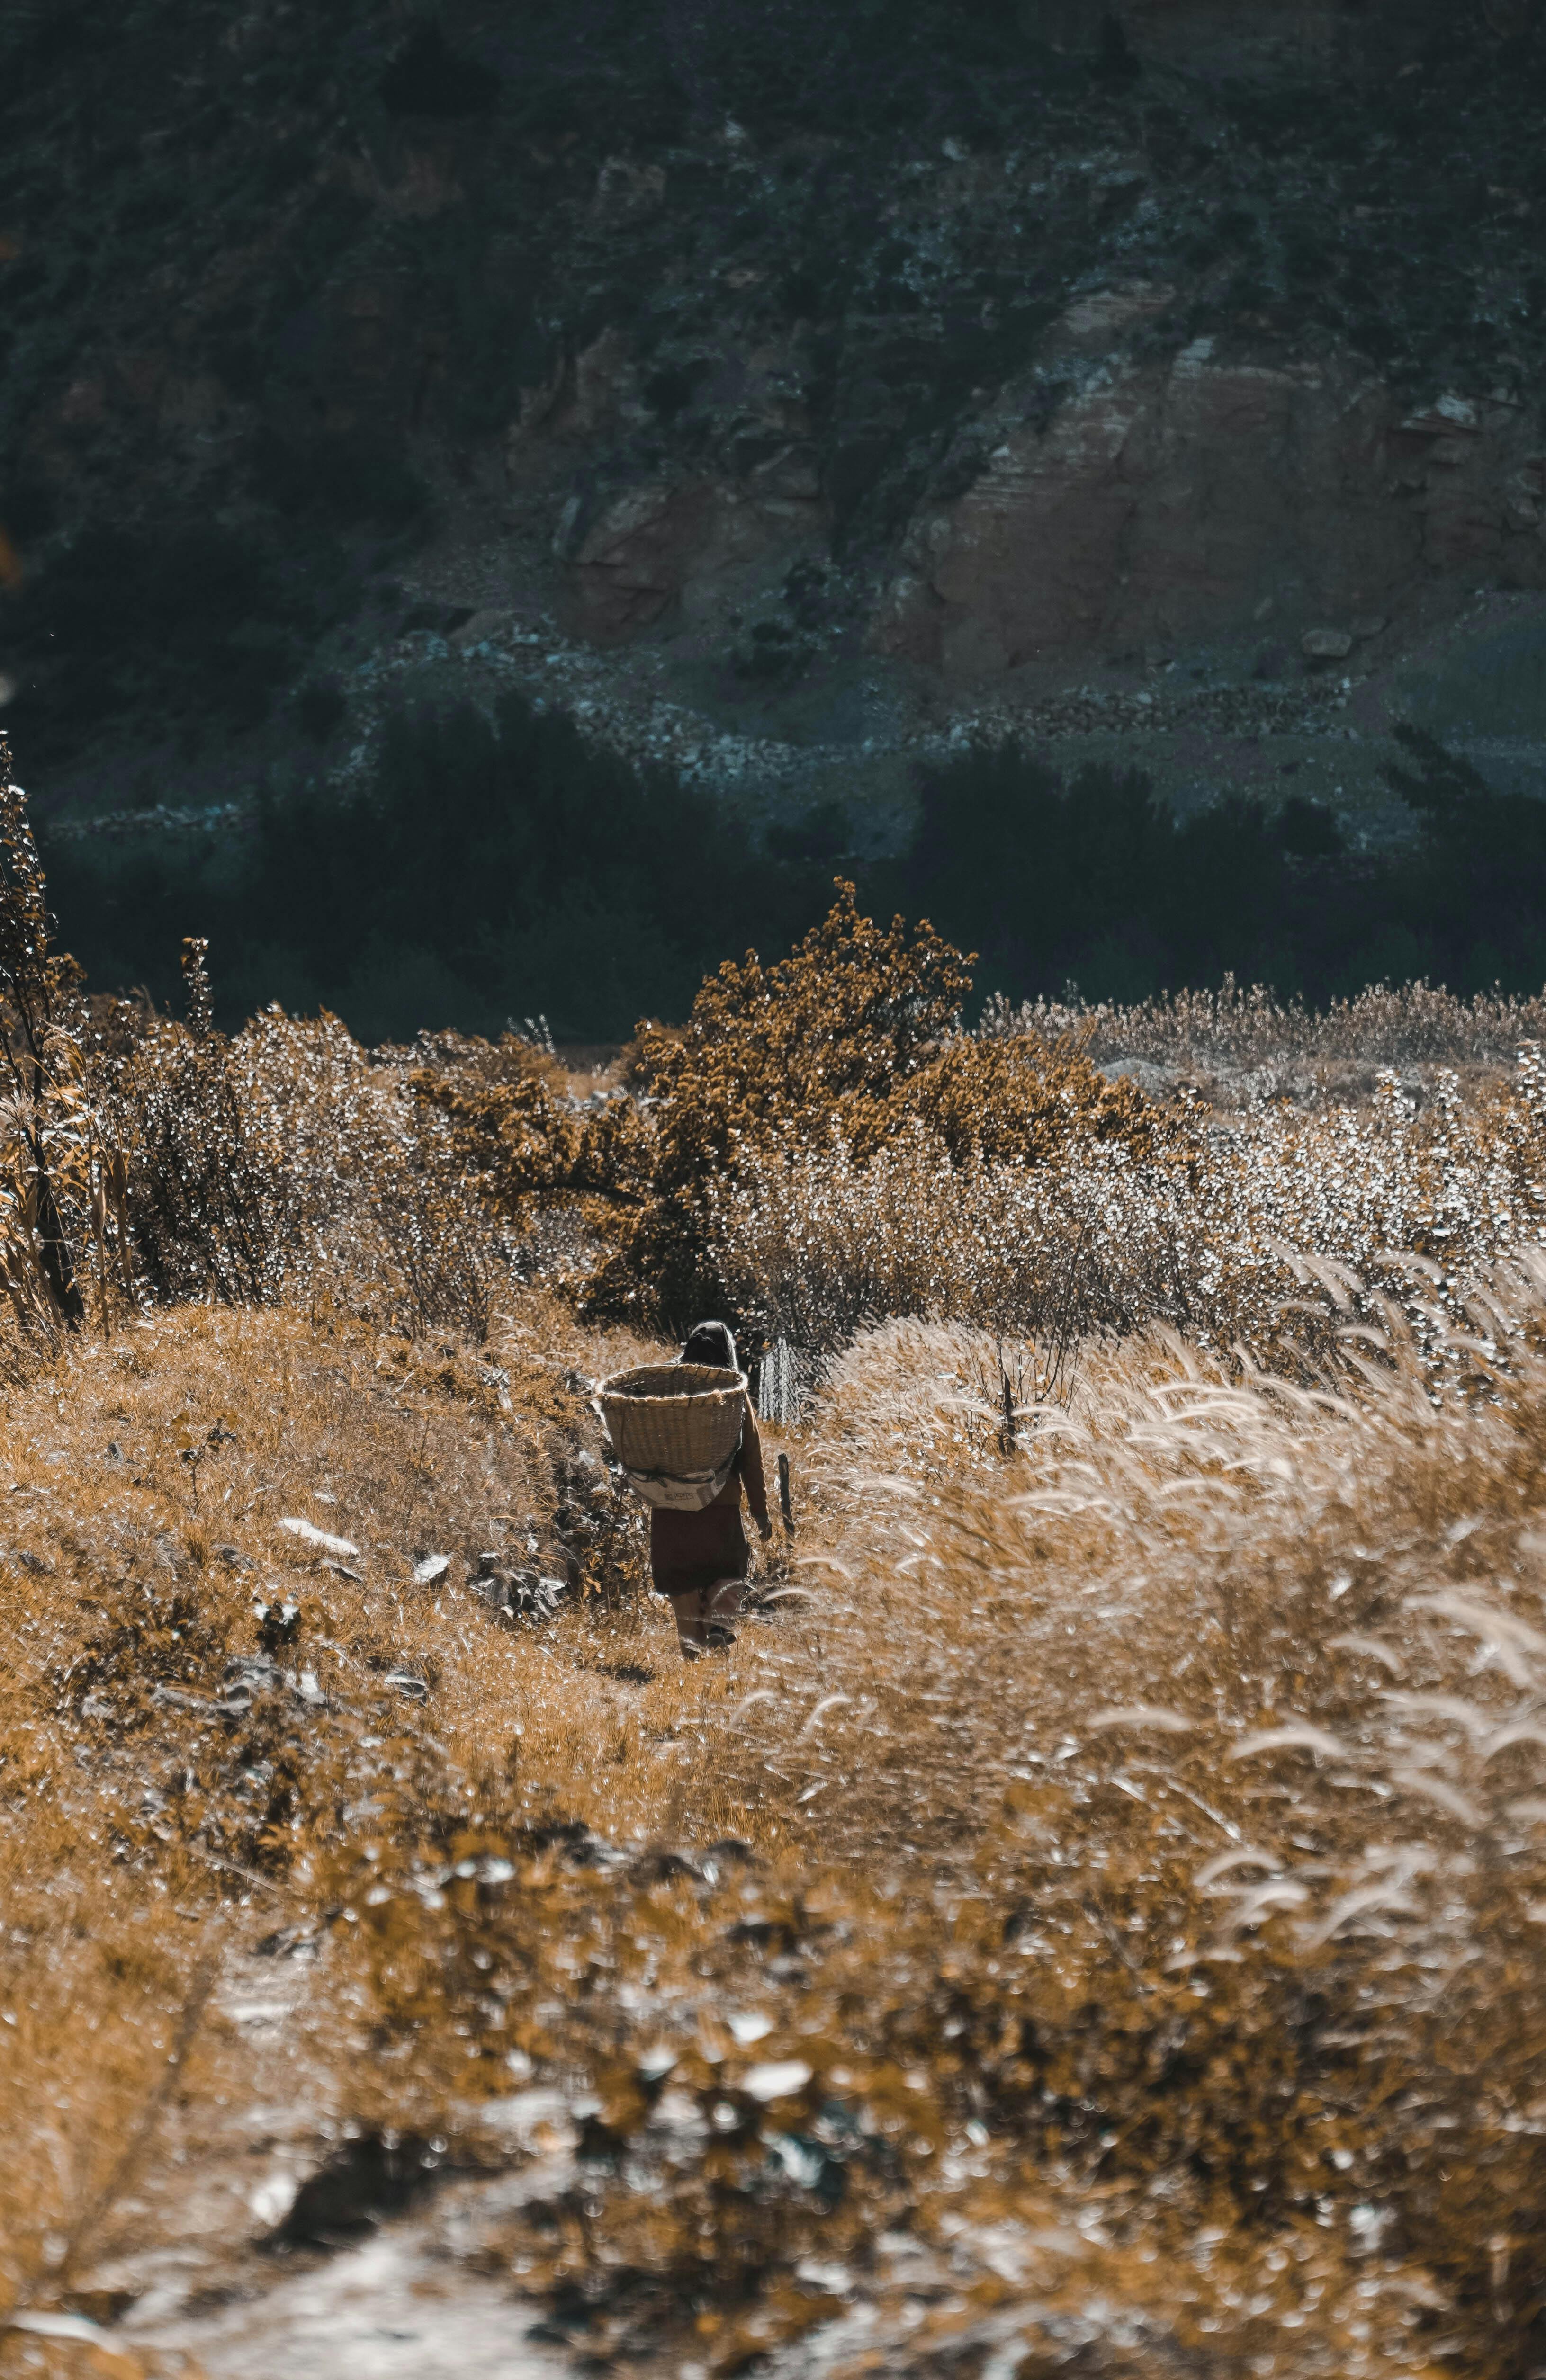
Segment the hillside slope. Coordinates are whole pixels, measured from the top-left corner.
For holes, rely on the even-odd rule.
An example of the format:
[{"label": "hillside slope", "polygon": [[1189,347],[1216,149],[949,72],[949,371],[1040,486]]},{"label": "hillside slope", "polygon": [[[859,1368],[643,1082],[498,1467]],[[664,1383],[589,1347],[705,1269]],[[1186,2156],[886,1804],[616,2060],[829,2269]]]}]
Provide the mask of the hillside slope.
[{"label": "hillside slope", "polygon": [[1545,588],[1541,99],[1546,35],[1532,9],[1135,6],[1126,24],[1067,5],[959,10],[895,0],[834,16],[785,0],[704,18],[672,6],[510,8],[456,0],[432,20],[391,0],[345,0],[321,17],[180,0],[13,8],[0,35],[0,292],[11,334],[0,375],[1,513],[14,552],[3,631],[19,689],[8,720],[39,792],[95,807],[247,789],[274,766],[337,773],[403,671],[456,662],[445,637],[575,653],[544,691],[585,698],[604,732],[660,710],[674,759],[737,738],[755,778],[759,746],[822,745],[863,774],[867,747],[904,744],[999,693],[1014,709],[1090,674],[1199,655],[1226,675],[1294,678],[1311,628],[1388,655],[1479,587]]}]

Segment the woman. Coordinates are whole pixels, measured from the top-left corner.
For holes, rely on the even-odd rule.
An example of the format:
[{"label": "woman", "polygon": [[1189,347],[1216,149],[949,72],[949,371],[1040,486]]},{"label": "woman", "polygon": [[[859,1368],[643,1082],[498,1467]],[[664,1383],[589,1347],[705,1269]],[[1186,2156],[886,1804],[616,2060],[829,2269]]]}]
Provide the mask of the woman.
[{"label": "woman", "polygon": [[[651,1561],[654,1588],[672,1601],[683,1658],[695,1661],[706,1650],[725,1648],[736,1640],[732,1621],[739,1607],[749,1562],[749,1548],[741,1518],[742,1488],[762,1541],[772,1536],[759,1431],[749,1399],[735,1462],[724,1487],[710,1504],[700,1510],[651,1509]],[[682,1348],[681,1362],[738,1371],[734,1338],[724,1323],[708,1322],[696,1326]]]}]

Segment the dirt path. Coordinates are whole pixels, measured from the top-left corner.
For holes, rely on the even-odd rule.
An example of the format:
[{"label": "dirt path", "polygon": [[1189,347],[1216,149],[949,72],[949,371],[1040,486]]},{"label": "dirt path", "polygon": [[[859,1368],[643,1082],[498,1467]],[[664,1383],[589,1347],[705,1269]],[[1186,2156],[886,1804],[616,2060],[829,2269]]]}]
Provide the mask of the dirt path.
[{"label": "dirt path", "polygon": [[277,2281],[260,2297],[237,2297],[226,2305],[160,2322],[137,2310],[116,2333],[126,2347],[191,2357],[208,2380],[566,2380],[577,2367],[564,2351],[530,2341],[534,2308],[448,2258],[439,2225],[408,2217],[358,2246]]},{"label": "dirt path", "polygon": [[231,2096],[198,2102],[164,2141],[155,2241],[92,2271],[82,2302],[133,2299],[101,2338],[152,2374],[193,2373],[206,2380],[571,2380],[576,2365],[564,2349],[530,2339],[542,2308],[473,2265],[501,2221],[530,2196],[563,2187],[573,2172],[570,2152],[553,2143],[570,2130],[559,2093],[537,2089],[493,2105],[489,2128],[521,2161],[505,2173],[432,2185],[402,2214],[379,2216],[368,2180],[353,2204],[347,2178],[338,2193],[340,2244],[273,2246],[301,2190],[342,2157],[335,2101],[336,2071],[309,2038],[325,1947],[303,1941],[276,1954],[236,1956],[213,2002],[234,2039],[224,2079]]}]

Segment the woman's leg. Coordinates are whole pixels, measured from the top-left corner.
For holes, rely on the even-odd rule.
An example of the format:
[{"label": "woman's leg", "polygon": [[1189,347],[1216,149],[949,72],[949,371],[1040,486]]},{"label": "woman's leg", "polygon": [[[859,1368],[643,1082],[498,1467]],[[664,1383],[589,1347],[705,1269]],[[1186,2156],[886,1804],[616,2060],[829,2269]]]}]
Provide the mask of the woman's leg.
[{"label": "woman's leg", "polygon": [[703,1623],[708,1642],[714,1649],[724,1649],[736,1641],[734,1621],[739,1610],[745,1585],[744,1577],[732,1576],[717,1581],[703,1597]]},{"label": "woman's leg", "polygon": [[685,1661],[696,1660],[706,1648],[704,1609],[707,1598],[701,1590],[694,1590],[684,1594],[672,1594],[669,1598],[676,1623],[679,1648]]}]

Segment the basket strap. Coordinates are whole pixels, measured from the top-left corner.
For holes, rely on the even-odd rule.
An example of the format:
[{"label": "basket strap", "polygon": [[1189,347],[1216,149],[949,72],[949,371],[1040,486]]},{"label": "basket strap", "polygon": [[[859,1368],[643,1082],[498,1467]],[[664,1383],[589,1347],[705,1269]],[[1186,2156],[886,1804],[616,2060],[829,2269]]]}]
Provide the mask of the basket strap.
[{"label": "basket strap", "polygon": [[693,1472],[659,1469],[646,1469],[634,1465],[623,1465],[627,1475],[630,1479],[651,1482],[670,1482],[689,1487],[700,1486],[718,1479],[722,1483],[729,1476],[736,1457],[732,1454],[724,1465]]}]

